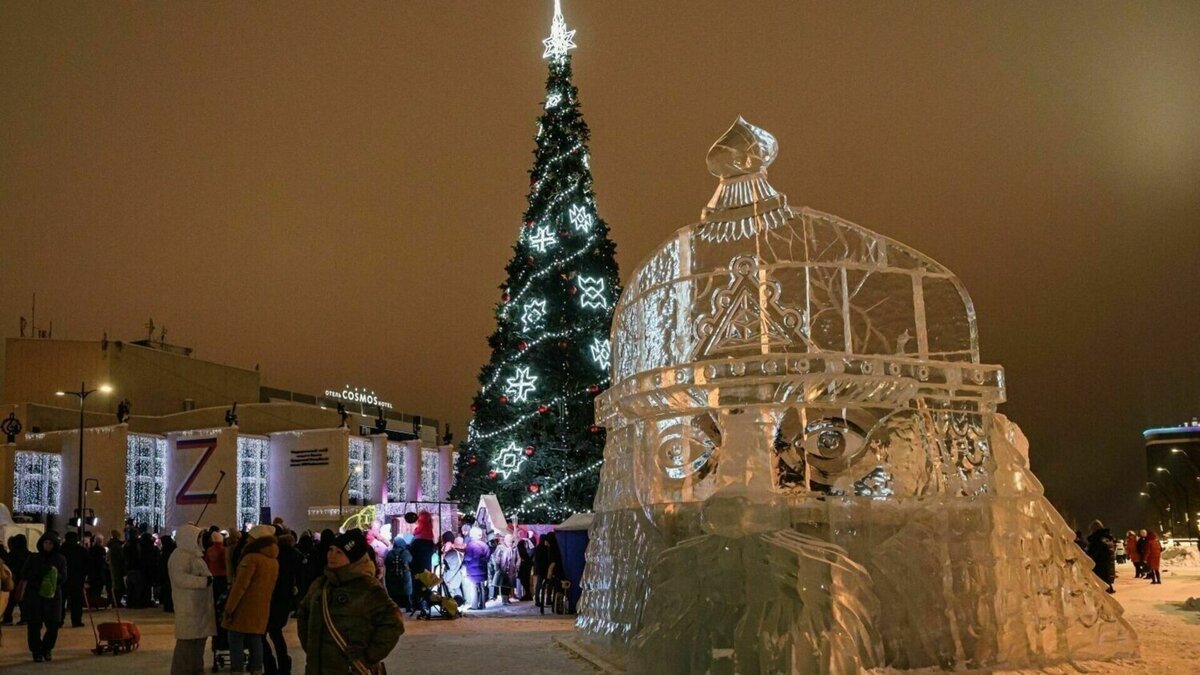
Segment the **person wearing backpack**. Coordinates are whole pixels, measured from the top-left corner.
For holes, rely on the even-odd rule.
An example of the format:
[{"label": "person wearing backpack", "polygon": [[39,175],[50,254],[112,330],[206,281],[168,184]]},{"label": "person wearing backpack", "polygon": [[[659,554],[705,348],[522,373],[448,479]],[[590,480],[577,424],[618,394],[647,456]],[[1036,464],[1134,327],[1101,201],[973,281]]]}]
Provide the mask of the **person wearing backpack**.
[{"label": "person wearing backpack", "polygon": [[21,605],[22,617],[28,620],[27,628],[28,646],[35,662],[50,661],[52,651],[56,643],[58,632],[63,620],[63,587],[67,580],[67,561],[60,551],[60,543],[56,532],[48,531],[37,542],[36,552],[29,557],[24,566],[22,573]]}]

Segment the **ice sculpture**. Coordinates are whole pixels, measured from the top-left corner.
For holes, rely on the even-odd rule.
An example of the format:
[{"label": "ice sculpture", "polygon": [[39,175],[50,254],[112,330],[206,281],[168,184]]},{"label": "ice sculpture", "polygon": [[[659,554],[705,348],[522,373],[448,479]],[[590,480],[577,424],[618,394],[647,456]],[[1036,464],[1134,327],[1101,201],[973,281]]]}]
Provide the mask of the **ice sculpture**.
[{"label": "ice sculpture", "polygon": [[608,436],[577,626],[624,655],[630,671],[665,673],[840,673],[872,669],[1023,667],[1137,655],[1136,636],[1092,573],[1069,528],[1048,502],[1027,464],[1027,445],[1018,427],[995,411],[1004,398],[1003,369],[979,363],[975,314],[967,292],[949,270],[907,246],[823,212],[791,206],[766,180],[779,146],[770,134],[739,119],[708,153],[708,167],[720,182],[699,223],[680,230],[637,269],[620,299],[612,330],[612,386],[596,403]]}]

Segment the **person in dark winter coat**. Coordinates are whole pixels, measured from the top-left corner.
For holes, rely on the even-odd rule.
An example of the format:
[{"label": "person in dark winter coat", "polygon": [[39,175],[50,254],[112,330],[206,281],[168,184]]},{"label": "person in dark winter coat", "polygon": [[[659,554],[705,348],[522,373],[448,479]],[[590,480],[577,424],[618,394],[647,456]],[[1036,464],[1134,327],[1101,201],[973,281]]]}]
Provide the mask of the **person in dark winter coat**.
[{"label": "person in dark winter coat", "polygon": [[384,558],[384,574],[385,584],[389,597],[401,608],[408,609],[412,606],[411,597],[413,592],[412,573],[410,567],[413,557],[403,536],[396,536],[393,541],[393,545]]},{"label": "person in dark winter coat", "polygon": [[161,553],[159,557],[159,563],[155,578],[158,582],[160,587],[159,598],[163,611],[170,613],[174,613],[173,595],[169,575],[168,560],[177,547],[173,539],[170,535],[161,537]]},{"label": "person in dark winter coat", "polygon": [[526,601],[532,600],[532,592],[531,577],[533,568],[534,544],[528,529],[521,528],[519,532],[520,537],[517,544],[517,550],[519,558],[518,579],[520,583],[522,594],[519,600]]},{"label": "person in dark winter coat", "polygon": [[[27,538],[24,534],[18,534],[8,539],[8,558],[6,562],[14,578],[14,584],[19,585],[23,578],[22,575],[24,566],[30,555]],[[19,607],[20,599],[16,593],[12,593],[4,610],[3,619],[4,624],[13,624],[13,611]],[[22,614],[22,624],[26,621]]]},{"label": "person in dark winter coat", "polygon": [[1094,520],[1091,526],[1092,531],[1087,540],[1087,553],[1094,563],[1093,571],[1107,586],[1107,592],[1114,593],[1113,583],[1115,579],[1115,539],[1109,529],[1104,527],[1100,520]]},{"label": "person in dark winter coat", "polygon": [[270,609],[267,626],[267,635],[269,643],[265,642],[264,658],[265,672],[271,674],[289,675],[291,671],[291,659],[288,653],[283,631],[297,605],[298,581],[302,575],[303,557],[296,549],[294,535],[281,531],[277,536],[278,544],[278,572],[270,603]]},{"label": "person in dark winter coat", "polygon": [[117,531],[113,530],[107,547],[109,568],[112,586],[112,601],[115,606],[121,605],[126,594],[125,578],[127,571],[124,554],[125,548]]},{"label": "person in dark winter coat", "polygon": [[544,609],[551,599],[552,594],[552,584],[557,583],[562,573],[562,562],[555,535],[552,531],[542,536],[535,549],[535,560],[534,564],[535,572],[538,578],[535,590],[535,603],[544,614]]},{"label": "person in dark winter coat", "polygon": [[302,598],[313,581],[319,574],[319,570],[314,570],[313,559],[316,554],[316,545],[312,533],[307,531],[300,535],[295,549],[301,558],[301,571],[297,581],[298,597]]},{"label": "person in dark winter coat", "polygon": [[58,535],[52,531],[48,531],[38,540],[36,551],[27,559],[22,572],[23,593],[21,599],[22,618],[27,620],[28,646],[35,662],[49,661],[56,642],[58,631],[63,619],[63,588],[67,580],[67,562],[61,553]]},{"label": "person in dark winter coat", "polygon": [[72,531],[65,534],[65,542],[60,550],[67,564],[67,580],[64,586],[66,600],[70,610],[71,627],[84,627],[83,619],[84,603],[84,589],[89,562],[86,550],[79,541],[79,536],[77,532]]},{"label": "person in dark winter coat", "polygon": [[413,538],[409,545],[409,551],[412,557],[410,567],[413,589],[413,595],[417,597],[424,597],[424,588],[418,577],[422,572],[433,571],[433,557],[437,550],[437,545],[434,538],[431,513],[422,510],[418,515],[413,534]]},{"label": "person in dark winter coat", "polygon": [[301,603],[297,615],[297,629],[302,648],[306,653],[306,675],[321,675],[369,672],[388,656],[405,630],[401,613],[374,575],[374,566],[370,559],[371,551],[361,530],[353,529],[338,537],[332,544],[327,555],[327,567],[322,577],[316,579]]},{"label": "person in dark winter coat", "polygon": [[[110,602],[113,602],[113,590],[108,561],[106,557],[106,549],[102,538],[97,534],[93,539],[93,543],[88,549],[88,572],[87,583],[90,588],[89,596],[100,600],[102,597],[101,593],[106,591]],[[93,607],[102,606],[100,602],[91,606]]]}]

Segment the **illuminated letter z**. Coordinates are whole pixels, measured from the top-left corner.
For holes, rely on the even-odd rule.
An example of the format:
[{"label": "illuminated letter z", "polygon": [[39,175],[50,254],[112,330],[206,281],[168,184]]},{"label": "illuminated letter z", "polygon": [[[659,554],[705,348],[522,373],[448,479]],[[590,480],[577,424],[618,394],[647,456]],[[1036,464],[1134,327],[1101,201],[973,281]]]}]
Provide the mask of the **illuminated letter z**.
[{"label": "illuminated letter z", "polygon": [[191,493],[190,489],[200,473],[215,451],[217,444],[217,438],[207,438],[192,440],[179,440],[176,444],[176,453],[196,449],[204,449],[204,453],[201,455],[177,493],[175,503],[179,505],[190,505],[216,503],[216,492],[198,493]]}]

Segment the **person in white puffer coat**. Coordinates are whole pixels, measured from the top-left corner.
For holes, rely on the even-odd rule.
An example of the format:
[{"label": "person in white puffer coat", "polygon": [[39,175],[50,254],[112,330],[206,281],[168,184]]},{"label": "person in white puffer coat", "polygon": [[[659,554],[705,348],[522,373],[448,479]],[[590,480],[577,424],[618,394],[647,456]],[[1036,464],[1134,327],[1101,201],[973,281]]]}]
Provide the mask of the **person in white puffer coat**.
[{"label": "person in white puffer coat", "polygon": [[207,639],[217,633],[212,589],[212,576],[203,558],[200,540],[202,530],[192,525],[183,525],[176,532],[177,548],[169,558],[168,569],[174,602],[175,635],[176,641],[172,662],[171,675],[199,675],[204,672],[204,652]]}]

